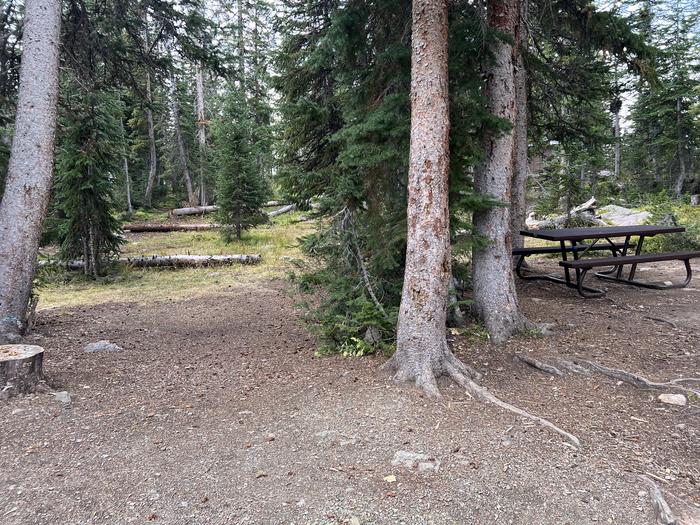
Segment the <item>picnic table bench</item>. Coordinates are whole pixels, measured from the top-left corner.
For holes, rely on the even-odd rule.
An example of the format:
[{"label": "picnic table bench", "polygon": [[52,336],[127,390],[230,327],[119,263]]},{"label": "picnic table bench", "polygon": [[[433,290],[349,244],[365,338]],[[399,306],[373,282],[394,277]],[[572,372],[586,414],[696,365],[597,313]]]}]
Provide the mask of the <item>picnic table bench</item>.
[{"label": "picnic table bench", "polygon": [[[577,290],[583,297],[601,297],[605,291],[584,285],[587,273],[593,268],[611,266],[609,270],[596,272],[596,277],[626,284],[656,289],[679,288],[688,285],[692,277],[691,259],[700,257],[700,251],[687,251],[641,254],[645,237],[659,234],[680,233],[685,231],[684,227],[671,226],[639,225],[635,226],[581,228],[568,228],[544,230],[522,230],[520,235],[558,242],[560,246],[553,246],[515,249],[512,254],[519,257],[516,272],[518,276],[524,279],[539,279],[564,284]],[[683,283],[658,284],[635,279],[637,265],[642,263],[666,261],[672,260],[683,261],[686,271],[686,278]],[[564,278],[543,274],[524,274],[522,265],[528,255],[560,252],[562,260],[558,264],[564,268]],[[611,251],[610,257],[582,258],[587,252]],[[622,277],[624,266],[630,266],[628,277]],[[624,242],[613,242],[613,238],[624,237]],[[631,248],[635,248],[635,255],[626,255]],[[571,270],[575,271],[576,277],[574,282],[571,276]],[[631,242],[632,237],[638,237],[636,244]],[[568,259],[569,254],[573,256],[573,260]]]}]

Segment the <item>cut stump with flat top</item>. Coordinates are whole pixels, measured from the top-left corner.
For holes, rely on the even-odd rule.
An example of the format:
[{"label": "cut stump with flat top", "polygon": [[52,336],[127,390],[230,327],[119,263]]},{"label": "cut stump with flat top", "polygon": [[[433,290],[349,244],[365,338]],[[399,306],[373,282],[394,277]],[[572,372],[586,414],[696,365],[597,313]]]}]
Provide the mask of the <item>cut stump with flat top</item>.
[{"label": "cut stump with flat top", "polygon": [[43,360],[44,350],[41,346],[20,344],[0,345],[0,399],[5,399],[18,394],[30,393],[36,390],[37,386],[43,379]]}]

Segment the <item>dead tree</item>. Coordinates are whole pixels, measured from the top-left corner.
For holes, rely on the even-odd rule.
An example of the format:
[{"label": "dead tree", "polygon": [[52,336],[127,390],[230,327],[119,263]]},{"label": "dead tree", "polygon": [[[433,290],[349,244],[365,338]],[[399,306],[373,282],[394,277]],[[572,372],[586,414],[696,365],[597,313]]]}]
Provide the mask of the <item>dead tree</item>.
[{"label": "dead tree", "polygon": [[58,93],[58,65],[61,13],[61,3],[57,0],[26,0],[22,56],[16,117],[4,195],[0,204],[0,302],[0,340],[15,340],[26,327],[26,317],[35,270],[40,238],[49,200],[53,167],[53,154],[56,123],[56,109]]}]

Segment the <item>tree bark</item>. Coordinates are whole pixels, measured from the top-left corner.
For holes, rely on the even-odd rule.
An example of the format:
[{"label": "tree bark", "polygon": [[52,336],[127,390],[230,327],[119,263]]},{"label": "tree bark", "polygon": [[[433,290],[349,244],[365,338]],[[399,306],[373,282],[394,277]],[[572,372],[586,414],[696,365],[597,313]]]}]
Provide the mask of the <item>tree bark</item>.
[{"label": "tree bark", "polygon": [[11,344],[7,345],[0,345],[0,399],[8,398],[14,395],[34,392],[39,382],[43,380],[43,360],[44,350],[41,346],[18,344]]},{"label": "tree bark", "polygon": [[[473,221],[476,234],[489,240],[489,246],[473,250],[473,283],[475,312],[484,322],[494,342],[501,343],[523,327],[524,320],[520,314],[511,263],[512,241],[510,211],[507,206],[496,206],[487,210],[474,213]],[[483,164],[475,174],[475,188],[478,193],[504,203],[511,203],[511,183],[513,176],[514,130],[502,131],[486,130],[483,142],[485,155]],[[494,116],[514,125],[516,112],[513,60],[513,46],[506,41],[498,39],[491,44],[492,62],[487,68],[484,95]],[[488,7],[488,25],[492,29],[510,36],[515,42],[515,25],[519,15],[518,0],[490,0]]]},{"label": "tree bark", "polygon": [[614,115],[613,119],[614,127],[614,177],[616,182],[618,182],[620,178],[621,170],[621,136],[620,115],[620,111],[618,108]]},{"label": "tree bark", "polygon": [[171,108],[173,116],[173,124],[179,161],[185,182],[189,205],[193,206],[197,204],[197,199],[193,189],[192,181],[188,165],[188,158],[182,134],[180,123],[180,108],[179,101],[177,97],[177,88],[175,75],[171,75]]},{"label": "tree bark", "polygon": [[185,231],[207,231],[222,228],[220,224],[209,223],[199,224],[164,224],[142,223],[138,223],[134,224],[126,224],[122,227],[123,231],[127,231],[132,233],[143,232],[162,232]]},{"label": "tree bark", "polygon": [[206,128],[205,111],[204,88],[203,70],[201,64],[198,64],[196,68],[195,77],[196,90],[195,105],[197,121],[197,139],[199,147],[199,202],[200,206],[206,206],[208,202],[204,175],[206,154]]},{"label": "tree bark", "polygon": [[511,211],[512,244],[514,248],[523,248],[525,239],[519,234],[520,230],[525,228],[526,210],[526,194],[528,175],[528,83],[527,72],[524,59],[528,43],[527,25],[528,13],[528,0],[522,0],[520,4],[520,10],[516,25],[516,31],[514,55],[515,59],[514,79],[515,93],[514,153],[514,165],[512,182]]},{"label": "tree bark", "polygon": [[150,72],[146,73],[146,111],[149,142],[149,171],[146,190],[144,198],[144,207],[150,207],[152,203],[152,197],[157,171],[157,158],[154,126],[153,115],[151,107],[152,101],[151,79]]},{"label": "tree bark", "polygon": [[16,340],[26,327],[26,316],[35,270],[40,238],[49,200],[52,176],[58,90],[58,66],[61,14],[61,3],[57,0],[27,0],[25,4],[25,18],[23,36],[23,47],[16,118],[5,189],[0,208],[0,340]]},{"label": "tree bark", "polygon": [[129,172],[129,164],[128,160],[127,147],[126,136],[123,119],[122,117],[120,120],[120,126],[123,144],[123,167],[125,178],[125,186],[127,206],[127,211],[130,217],[133,213],[133,208],[131,196],[131,184]]},{"label": "tree bark", "polygon": [[439,396],[436,378],[447,373],[447,361],[456,360],[447,346],[446,335],[446,322],[449,286],[451,277],[451,251],[449,233],[448,188],[449,146],[449,114],[447,56],[447,4],[445,0],[414,0],[412,10],[411,128],[408,185],[408,229],[405,273],[397,331],[397,349],[387,367],[395,371],[394,380],[398,382],[412,382],[431,396]]}]

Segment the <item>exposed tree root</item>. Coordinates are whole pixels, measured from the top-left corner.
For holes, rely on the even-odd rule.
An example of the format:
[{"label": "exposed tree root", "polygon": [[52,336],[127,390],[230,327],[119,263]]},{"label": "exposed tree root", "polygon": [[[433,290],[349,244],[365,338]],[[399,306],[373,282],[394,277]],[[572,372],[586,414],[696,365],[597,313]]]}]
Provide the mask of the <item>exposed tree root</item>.
[{"label": "exposed tree root", "polygon": [[625,382],[642,389],[653,389],[658,390],[677,389],[691,394],[700,396],[700,391],[689,388],[680,384],[687,382],[700,382],[700,378],[678,378],[663,382],[654,382],[640,375],[620,369],[607,367],[592,361],[575,358],[571,361],[556,357],[546,358],[554,361],[558,367],[545,361],[521,354],[516,354],[516,358],[530,366],[550,374],[560,376],[564,375],[560,369],[564,369],[582,375],[590,375],[591,370],[611,378]]},{"label": "exposed tree root", "polygon": [[657,483],[648,477],[643,475],[639,477],[649,485],[649,491],[657,522],[660,525],[680,525],[680,523],[673,513],[665,499],[662,492]]},{"label": "exposed tree root", "polygon": [[526,364],[542,371],[553,375],[562,376],[565,374],[556,367],[528,356],[521,354],[516,354],[516,358]]},{"label": "exposed tree root", "polygon": [[582,445],[577,437],[555,425],[550,421],[504,401],[497,397],[486,388],[474,381],[481,378],[481,374],[462,362],[447,349],[441,363],[441,373],[437,375],[429,368],[422,369],[419,373],[412,372],[411,368],[403,367],[393,358],[386,362],[382,367],[395,372],[393,379],[397,383],[414,382],[417,387],[432,397],[441,397],[437,383],[437,377],[444,375],[465,389],[468,395],[480,401],[487,402],[526,418],[564,437],[570,444],[579,449]]},{"label": "exposed tree root", "polygon": [[673,388],[697,395],[700,395],[700,392],[681,386],[674,381],[662,382],[654,382],[649,380],[642,376],[624,370],[607,367],[592,361],[574,359],[577,364],[585,364],[603,375],[629,383],[639,388],[663,390]]}]

